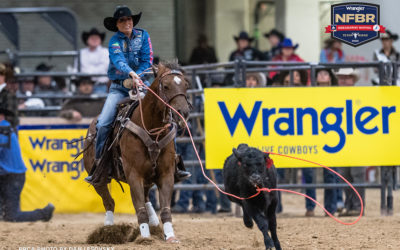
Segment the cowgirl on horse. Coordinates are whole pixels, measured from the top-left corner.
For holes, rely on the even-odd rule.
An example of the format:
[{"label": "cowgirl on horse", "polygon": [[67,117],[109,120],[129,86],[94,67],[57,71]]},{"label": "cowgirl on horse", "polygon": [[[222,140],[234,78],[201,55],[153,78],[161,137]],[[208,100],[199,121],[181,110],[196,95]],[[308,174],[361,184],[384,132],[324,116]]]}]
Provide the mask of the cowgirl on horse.
[{"label": "cowgirl on horse", "polygon": [[[106,141],[112,128],[112,125],[116,116],[118,103],[123,99],[129,96],[130,89],[126,88],[123,84],[124,80],[130,78],[134,81],[132,88],[139,84],[142,79],[138,76],[153,65],[153,54],[151,41],[148,33],[145,29],[134,28],[138,23],[141,17],[141,13],[133,15],[128,7],[124,6],[118,6],[115,11],[113,17],[108,17],[104,19],[104,24],[105,28],[116,33],[111,38],[109,44],[109,54],[110,62],[108,70],[108,78],[112,81],[107,98],[104,105],[101,113],[97,120],[96,129],[97,131],[95,145],[95,165],[92,169],[91,174],[99,163],[103,152]],[[190,173],[182,170],[176,169],[176,175],[179,181],[184,179],[190,177]],[[91,184],[93,179],[90,174],[85,180]],[[143,79],[143,83],[149,86],[149,82]],[[144,96],[144,93],[138,93],[139,96]]]}]

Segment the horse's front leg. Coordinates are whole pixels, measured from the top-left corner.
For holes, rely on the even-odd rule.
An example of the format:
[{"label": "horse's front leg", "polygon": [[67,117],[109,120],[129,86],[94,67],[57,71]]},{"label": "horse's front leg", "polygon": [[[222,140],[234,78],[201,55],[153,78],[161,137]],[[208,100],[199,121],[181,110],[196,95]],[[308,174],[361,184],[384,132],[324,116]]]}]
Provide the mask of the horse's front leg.
[{"label": "horse's front leg", "polygon": [[150,237],[149,222],[149,218],[146,209],[145,204],[145,200],[144,187],[143,178],[140,178],[136,175],[132,173],[127,179],[128,183],[130,186],[132,200],[136,211],[139,226],[141,235],[142,237],[146,238]]},{"label": "horse's front leg", "polygon": [[179,242],[175,236],[174,231],[172,225],[172,219],[170,206],[174,183],[174,160],[170,161],[170,165],[167,165],[167,162],[164,162],[163,166],[160,166],[160,169],[165,170],[160,175],[157,185],[159,190],[159,196],[161,211],[160,215],[163,226],[164,233],[166,241],[170,243],[175,243]]}]

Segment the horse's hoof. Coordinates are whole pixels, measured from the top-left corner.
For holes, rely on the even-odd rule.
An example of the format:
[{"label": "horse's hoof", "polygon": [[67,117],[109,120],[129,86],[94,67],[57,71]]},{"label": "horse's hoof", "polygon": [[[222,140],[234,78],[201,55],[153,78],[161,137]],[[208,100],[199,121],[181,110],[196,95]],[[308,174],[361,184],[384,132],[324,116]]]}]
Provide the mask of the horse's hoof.
[{"label": "horse's hoof", "polygon": [[171,244],[176,243],[180,243],[180,242],[176,237],[172,236],[173,237],[170,237],[167,239],[166,240],[167,243],[173,243]]}]

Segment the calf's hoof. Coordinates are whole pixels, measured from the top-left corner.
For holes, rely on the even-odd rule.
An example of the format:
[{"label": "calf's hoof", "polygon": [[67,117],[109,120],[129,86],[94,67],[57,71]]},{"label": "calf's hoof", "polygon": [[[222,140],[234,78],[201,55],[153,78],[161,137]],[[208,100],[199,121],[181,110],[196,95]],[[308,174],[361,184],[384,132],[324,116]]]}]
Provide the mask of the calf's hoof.
[{"label": "calf's hoof", "polygon": [[252,229],[254,224],[252,219],[248,217],[244,216],[243,219],[244,224],[246,227],[251,229],[251,227]]}]

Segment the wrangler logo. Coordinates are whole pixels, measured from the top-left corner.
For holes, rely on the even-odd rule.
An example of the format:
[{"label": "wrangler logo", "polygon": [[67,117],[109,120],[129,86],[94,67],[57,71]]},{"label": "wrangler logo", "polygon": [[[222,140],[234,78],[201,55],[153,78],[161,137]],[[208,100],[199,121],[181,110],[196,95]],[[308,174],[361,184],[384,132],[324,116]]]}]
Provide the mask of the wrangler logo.
[{"label": "wrangler logo", "polygon": [[[354,111],[352,100],[346,100],[346,104],[341,107],[327,107],[319,114],[313,107],[301,108],[265,108],[261,108],[262,101],[255,101],[253,109],[246,114],[240,103],[231,117],[225,103],[226,102],[218,102],[219,107],[223,116],[230,133],[232,137],[240,120],[242,121],[249,136],[251,135],[256,120],[259,116],[261,109],[262,128],[262,136],[269,136],[271,127],[276,134],[283,136],[304,135],[303,119],[311,119],[312,123],[310,134],[317,135],[321,132],[325,134],[331,132],[337,133],[339,137],[339,141],[336,146],[324,145],[323,150],[329,153],[335,153],[341,150],[345,145],[346,139],[346,135],[352,135],[354,128],[365,134],[374,134],[380,131],[384,134],[389,134],[389,115],[397,111],[395,106],[389,107],[383,106],[380,111],[373,107],[366,106]],[[368,129],[368,124],[373,120],[378,118],[380,115],[382,122],[380,128],[376,125]],[[329,115],[335,117],[334,122],[328,122]],[[342,126],[344,118],[348,129],[344,130]]]}]

